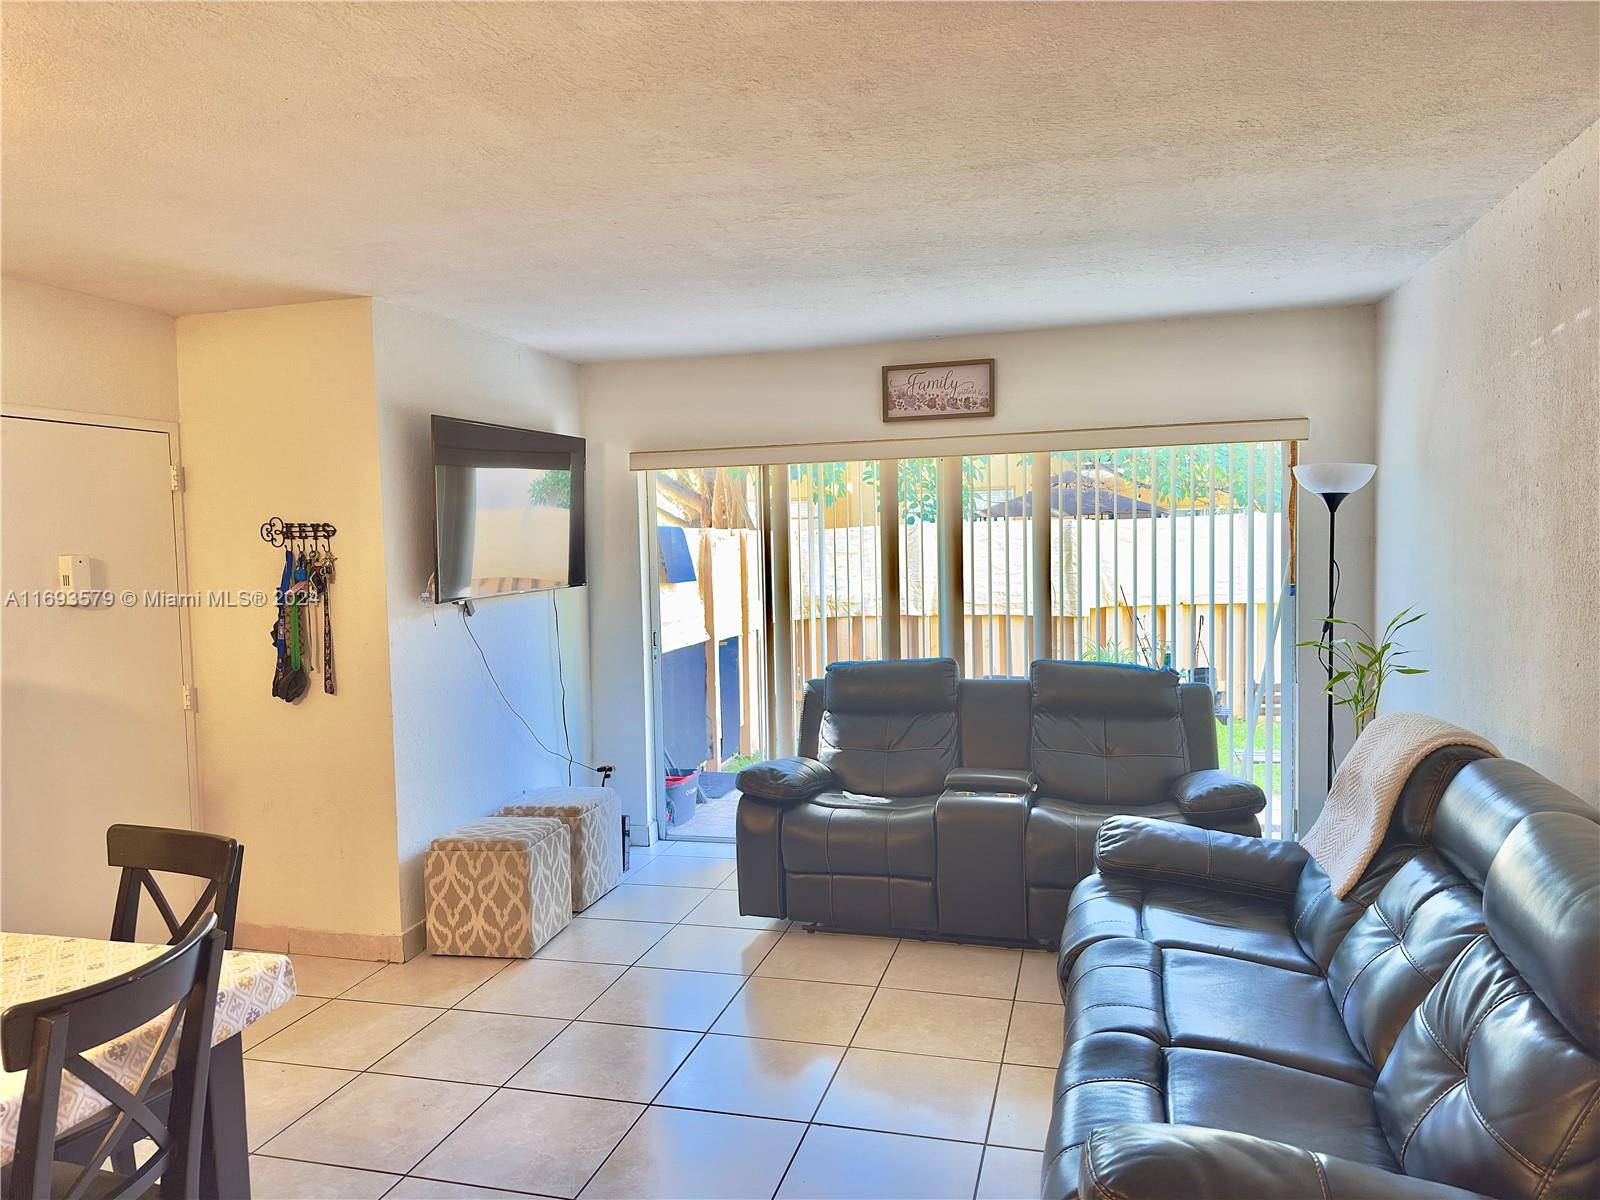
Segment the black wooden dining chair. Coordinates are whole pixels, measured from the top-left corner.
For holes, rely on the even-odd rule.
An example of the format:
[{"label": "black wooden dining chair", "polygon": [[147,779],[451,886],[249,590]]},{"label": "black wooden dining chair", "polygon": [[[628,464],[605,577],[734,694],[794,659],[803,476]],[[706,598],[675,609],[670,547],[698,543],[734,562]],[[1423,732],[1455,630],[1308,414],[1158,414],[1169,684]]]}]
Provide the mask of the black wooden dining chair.
[{"label": "black wooden dining chair", "polygon": [[[201,1141],[224,939],[213,914],[206,914],[183,942],[124,974],[63,994],[12,1006],[0,1014],[0,1060],[7,1071],[26,1070],[14,1159],[5,1172],[5,1200],[110,1200],[143,1195],[158,1176],[162,1200],[191,1200],[199,1195]],[[72,1074],[111,1104],[110,1118],[95,1117],[105,1130],[83,1162],[58,1161],[56,1120],[64,1076]],[[84,1057],[86,1052],[164,1017],[168,1018],[133,1089],[126,1088]],[[150,1139],[154,1148],[144,1164],[126,1175],[100,1169],[113,1152],[140,1138]],[[171,1077],[165,1120],[146,1103],[152,1085],[163,1075]],[[178,1053],[169,1073],[162,1068],[176,1038]]]},{"label": "black wooden dining chair", "polygon": [[[136,941],[141,895],[148,893],[167,927],[171,944],[182,941],[212,912],[228,948],[232,949],[242,867],[243,848],[235,839],[194,831],[122,824],[111,825],[107,830],[108,865],[122,869],[110,941]],[[207,881],[197,901],[181,921],[152,873],[156,872],[183,875]]]}]

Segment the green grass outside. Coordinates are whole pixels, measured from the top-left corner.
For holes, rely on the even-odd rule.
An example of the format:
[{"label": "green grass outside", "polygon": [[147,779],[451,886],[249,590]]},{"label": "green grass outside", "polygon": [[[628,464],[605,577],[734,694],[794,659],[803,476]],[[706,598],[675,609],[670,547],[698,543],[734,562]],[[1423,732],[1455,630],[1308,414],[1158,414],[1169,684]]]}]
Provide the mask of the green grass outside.
[{"label": "green grass outside", "polygon": [[[1280,720],[1257,720],[1255,727],[1255,755],[1263,756],[1269,747],[1275,757],[1282,756],[1282,729]],[[1283,793],[1281,771],[1282,761],[1255,761],[1248,776],[1259,786],[1267,790],[1269,773],[1273,776],[1272,794],[1280,797]],[[1223,769],[1242,773],[1244,762],[1228,753],[1229,725],[1220,722],[1216,725],[1218,736],[1218,760]],[[1241,717],[1231,721],[1235,752],[1241,756],[1246,752],[1247,721]]]}]

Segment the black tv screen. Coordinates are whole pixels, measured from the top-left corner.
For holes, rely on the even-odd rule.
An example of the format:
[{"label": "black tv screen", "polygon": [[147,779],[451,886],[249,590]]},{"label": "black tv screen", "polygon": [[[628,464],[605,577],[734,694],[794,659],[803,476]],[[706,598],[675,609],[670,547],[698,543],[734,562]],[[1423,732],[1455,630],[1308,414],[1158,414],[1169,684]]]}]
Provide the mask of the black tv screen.
[{"label": "black tv screen", "polygon": [[583,585],[584,581],[584,439],[433,415],[432,436],[436,517],[435,600],[441,603]]}]

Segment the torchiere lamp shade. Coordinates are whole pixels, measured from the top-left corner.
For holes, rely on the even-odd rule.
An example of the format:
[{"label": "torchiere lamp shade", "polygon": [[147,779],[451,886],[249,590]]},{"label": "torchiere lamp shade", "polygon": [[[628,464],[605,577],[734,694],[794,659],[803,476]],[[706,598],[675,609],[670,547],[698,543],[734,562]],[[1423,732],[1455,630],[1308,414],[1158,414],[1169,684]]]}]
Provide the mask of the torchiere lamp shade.
[{"label": "torchiere lamp shade", "polygon": [[1376,470],[1376,464],[1360,463],[1316,463],[1296,465],[1293,470],[1296,480],[1304,490],[1323,496],[1325,500],[1337,496],[1340,500],[1363,487],[1371,480]]}]

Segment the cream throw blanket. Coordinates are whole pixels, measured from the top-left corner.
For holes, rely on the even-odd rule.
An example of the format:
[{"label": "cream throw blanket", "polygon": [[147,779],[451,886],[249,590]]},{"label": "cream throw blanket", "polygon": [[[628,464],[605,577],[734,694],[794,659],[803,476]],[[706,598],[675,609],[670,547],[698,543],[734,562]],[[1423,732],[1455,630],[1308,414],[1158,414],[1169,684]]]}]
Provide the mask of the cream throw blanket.
[{"label": "cream throw blanket", "polygon": [[1359,880],[1383,839],[1404,783],[1419,763],[1432,752],[1451,745],[1473,746],[1497,756],[1499,751],[1485,738],[1440,719],[1419,713],[1393,713],[1377,717],[1364,729],[1339,767],[1323,810],[1301,843],[1329,876],[1334,896],[1342,899]]}]

